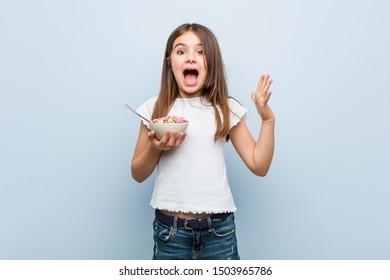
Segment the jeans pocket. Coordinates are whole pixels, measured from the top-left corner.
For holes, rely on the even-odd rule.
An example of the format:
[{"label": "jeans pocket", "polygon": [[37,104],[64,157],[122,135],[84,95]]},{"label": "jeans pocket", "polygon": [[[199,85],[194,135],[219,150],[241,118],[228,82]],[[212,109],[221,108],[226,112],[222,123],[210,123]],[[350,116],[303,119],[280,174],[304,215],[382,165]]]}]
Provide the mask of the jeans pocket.
[{"label": "jeans pocket", "polygon": [[213,234],[218,237],[225,237],[231,235],[235,233],[235,226],[234,219],[233,215],[232,215],[222,222],[221,223],[219,226],[212,229]]},{"label": "jeans pocket", "polygon": [[168,241],[173,234],[173,227],[167,225],[155,219],[153,223],[154,235],[157,238],[162,241]]}]

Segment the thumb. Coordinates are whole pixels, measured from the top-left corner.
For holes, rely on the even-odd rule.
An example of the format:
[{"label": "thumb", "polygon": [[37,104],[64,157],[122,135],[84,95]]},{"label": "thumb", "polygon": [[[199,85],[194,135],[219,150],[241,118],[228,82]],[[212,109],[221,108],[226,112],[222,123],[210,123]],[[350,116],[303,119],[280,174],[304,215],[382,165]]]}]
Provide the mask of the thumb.
[{"label": "thumb", "polygon": [[252,92],[251,97],[254,103],[256,101],[255,97],[255,93],[253,93]]},{"label": "thumb", "polygon": [[149,131],[147,134],[150,140],[152,140],[155,136],[155,131]]}]

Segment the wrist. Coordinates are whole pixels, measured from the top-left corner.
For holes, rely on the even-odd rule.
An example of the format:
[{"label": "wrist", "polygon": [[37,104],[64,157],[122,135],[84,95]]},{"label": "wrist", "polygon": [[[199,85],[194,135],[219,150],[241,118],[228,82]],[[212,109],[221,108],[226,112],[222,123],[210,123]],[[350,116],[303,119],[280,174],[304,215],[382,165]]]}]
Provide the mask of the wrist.
[{"label": "wrist", "polygon": [[262,119],[262,124],[265,125],[274,125],[275,123],[275,119],[273,116],[272,118],[264,119]]},{"label": "wrist", "polygon": [[160,149],[154,144],[150,142],[149,141],[148,148],[149,150],[153,155],[160,156],[160,155],[162,152],[162,150]]}]

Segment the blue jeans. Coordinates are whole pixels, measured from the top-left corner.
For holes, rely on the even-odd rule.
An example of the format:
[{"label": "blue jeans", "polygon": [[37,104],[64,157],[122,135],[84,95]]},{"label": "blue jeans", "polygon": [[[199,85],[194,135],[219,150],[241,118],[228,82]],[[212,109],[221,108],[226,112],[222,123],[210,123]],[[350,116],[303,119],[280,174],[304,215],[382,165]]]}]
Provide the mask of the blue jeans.
[{"label": "blue jeans", "polygon": [[172,226],[167,225],[156,219],[153,224],[154,232],[154,247],[153,260],[189,260],[193,259],[206,260],[239,260],[235,230],[234,215],[231,214],[216,227],[212,227],[198,230]]}]

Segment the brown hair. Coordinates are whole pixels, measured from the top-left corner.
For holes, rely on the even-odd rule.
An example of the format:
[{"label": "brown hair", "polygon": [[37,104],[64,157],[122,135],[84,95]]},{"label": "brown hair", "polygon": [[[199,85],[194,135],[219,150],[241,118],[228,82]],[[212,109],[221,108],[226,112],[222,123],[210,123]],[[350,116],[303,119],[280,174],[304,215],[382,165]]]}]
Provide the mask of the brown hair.
[{"label": "brown hair", "polygon": [[202,92],[205,99],[212,104],[215,113],[216,129],[214,137],[214,141],[228,136],[230,119],[228,103],[228,93],[223,63],[220,49],[216,38],[210,29],[204,26],[195,24],[184,24],[178,27],[172,32],[167,41],[164,57],[160,92],[151,118],[156,118],[164,116],[168,113],[175,100],[179,96],[179,91],[177,83],[169,65],[169,57],[173,49],[173,43],[177,38],[187,32],[192,31],[198,36],[201,42],[206,60],[205,62],[207,69],[207,75]]}]

